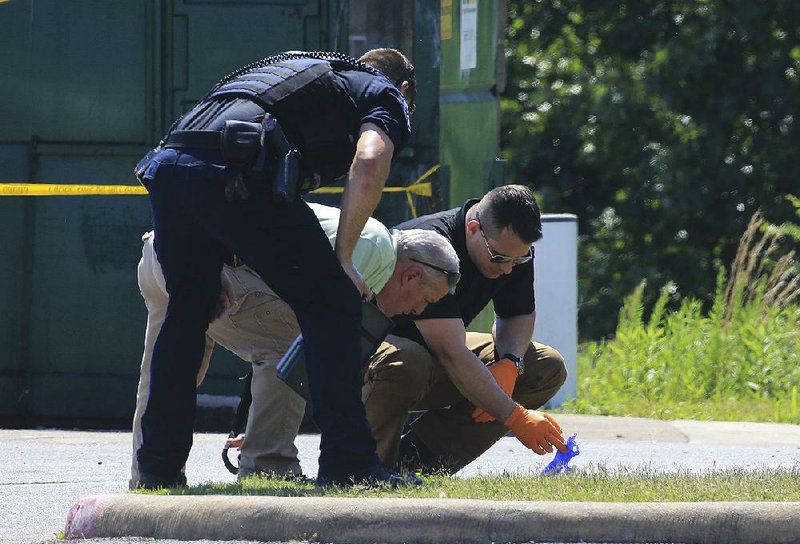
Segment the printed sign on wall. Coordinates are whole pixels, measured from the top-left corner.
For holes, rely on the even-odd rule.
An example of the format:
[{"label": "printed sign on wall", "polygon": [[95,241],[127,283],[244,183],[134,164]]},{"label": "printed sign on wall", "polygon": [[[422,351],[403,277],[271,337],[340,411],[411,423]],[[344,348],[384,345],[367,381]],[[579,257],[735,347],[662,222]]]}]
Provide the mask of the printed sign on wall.
[{"label": "printed sign on wall", "polygon": [[462,71],[475,68],[477,64],[476,60],[477,42],[477,24],[478,0],[461,0],[460,35],[461,33],[460,54],[460,67]]}]

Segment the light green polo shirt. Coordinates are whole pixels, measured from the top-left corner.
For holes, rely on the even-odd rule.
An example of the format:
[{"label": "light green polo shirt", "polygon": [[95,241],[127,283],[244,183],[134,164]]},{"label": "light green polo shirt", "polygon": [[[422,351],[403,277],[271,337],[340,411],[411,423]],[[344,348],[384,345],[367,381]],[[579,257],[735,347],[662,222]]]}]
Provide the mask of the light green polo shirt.
[{"label": "light green polo shirt", "polygon": [[[396,249],[394,240],[387,228],[380,222],[373,218],[369,218],[360,236],[353,253],[353,263],[374,293],[380,292],[391,277],[396,263]],[[317,217],[333,248],[335,244],[340,214],[340,209],[314,203],[309,203],[310,207]]]}]

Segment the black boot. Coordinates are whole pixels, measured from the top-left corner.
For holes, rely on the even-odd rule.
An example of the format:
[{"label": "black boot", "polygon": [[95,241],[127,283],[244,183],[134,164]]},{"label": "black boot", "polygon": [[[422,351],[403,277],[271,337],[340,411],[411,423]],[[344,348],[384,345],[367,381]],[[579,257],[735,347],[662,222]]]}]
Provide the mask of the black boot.
[{"label": "black boot", "polygon": [[411,485],[421,485],[422,481],[417,476],[412,473],[401,473],[390,471],[379,465],[350,473],[331,475],[318,475],[316,482],[317,486],[322,487],[344,487],[363,486],[371,488],[382,487],[387,487],[394,488]]},{"label": "black boot", "polygon": [[166,488],[187,487],[187,480],[185,474],[179,471],[179,474],[172,478],[168,478],[146,473],[140,473],[139,480],[135,487],[136,489],[153,490],[161,488]]}]

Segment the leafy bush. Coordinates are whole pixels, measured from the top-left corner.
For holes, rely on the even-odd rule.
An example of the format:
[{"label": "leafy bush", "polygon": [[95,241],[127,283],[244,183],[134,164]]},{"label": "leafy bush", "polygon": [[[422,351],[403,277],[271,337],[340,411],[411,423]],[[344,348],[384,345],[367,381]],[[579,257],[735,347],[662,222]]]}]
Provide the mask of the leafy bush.
[{"label": "leafy bush", "polygon": [[577,399],[570,408],[580,412],[653,417],[770,421],[799,423],[798,390],[800,383],[800,275],[792,250],[774,259],[779,249],[781,236],[792,230],[765,224],[757,212],[743,236],[729,276],[721,269],[718,275],[713,306],[706,315],[699,300],[686,297],[676,311],[666,311],[667,303],[674,291],[674,284],[668,283],[663,287],[649,317],[645,318],[643,301],[646,283],[642,282],[627,298],[620,312],[617,330],[613,339],[584,345],[578,368],[579,381]]}]

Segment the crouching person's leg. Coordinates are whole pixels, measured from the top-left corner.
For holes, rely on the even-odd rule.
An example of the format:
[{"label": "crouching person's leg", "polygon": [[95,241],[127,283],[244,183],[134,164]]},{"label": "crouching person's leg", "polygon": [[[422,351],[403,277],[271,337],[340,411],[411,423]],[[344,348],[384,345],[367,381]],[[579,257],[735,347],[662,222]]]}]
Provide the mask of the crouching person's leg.
[{"label": "crouching person's leg", "polygon": [[218,343],[244,360],[252,363],[251,398],[245,433],[240,452],[238,477],[243,478],[255,474],[282,477],[298,476],[302,474],[294,442],[305,412],[305,401],[276,376],[277,364],[300,332],[295,316],[290,307],[247,266],[233,267],[225,266],[223,273],[230,287],[234,301],[231,310],[210,325],[209,333]]},{"label": "crouching person's leg", "polygon": [[255,474],[290,478],[303,475],[298,458],[298,451],[294,443],[305,413],[305,401],[276,376],[277,361],[269,360],[253,364],[252,397],[245,434],[240,456],[240,466],[238,477],[242,478]]},{"label": "crouching person's leg", "polygon": [[[481,455],[507,433],[508,429],[499,421],[476,423],[471,416],[475,406],[461,396],[446,409],[429,410],[412,425],[411,431],[404,436],[400,451],[411,452],[412,458],[418,457],[417,465],[424,472],[455,473]],[[527,408],[539,408],[554,396],[566,379],[566,368],[562,357],[555,349],[542,344],[532,343],[524,355],[525,372],[517,378],[512,398]],[[466,346],[487,365],[495,361],[495,349],[491,334],[468,332]]]},{"label": "crouching person's leg", "polygon": [[525,370],[523,374],[518,377],[512,398],[526,408],[531,409],[538,409],[545,405],[559,390],[565,382],[567,377],[566,364],[561,354],[552,347],[539,343],[533,342],[524,356]]},{"label": "crouching person's leg", "polygon": [[412,340],[396,336],[389,335],[369,361],[364,373],[364,385],[362,389],[362,396],[372,433],[377,443],[378,455],[385,467],[396,467],[401,436],[409,411],[428,391],[439,366],[427,349]]}]

